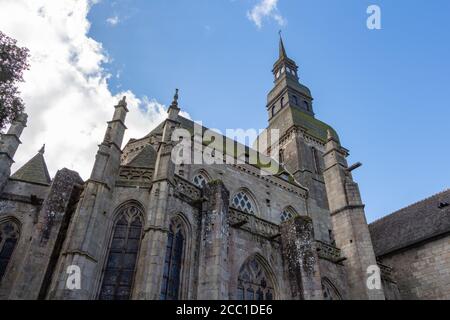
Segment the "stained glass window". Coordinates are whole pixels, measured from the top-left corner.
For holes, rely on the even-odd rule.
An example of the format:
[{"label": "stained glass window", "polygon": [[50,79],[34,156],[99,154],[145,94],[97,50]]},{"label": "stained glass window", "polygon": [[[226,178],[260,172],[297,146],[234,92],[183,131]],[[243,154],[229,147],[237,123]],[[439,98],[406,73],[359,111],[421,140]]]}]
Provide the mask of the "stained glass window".
[{"label": "stained glass window", "polygon": [[241,211],[251,214],[255,214],[255,206],[249,195],[246,192],[242,191],[238,193],[237,193],[233,199],[233,200],[231,205],[235,208]]},{"label": "stained glass window", "polygon": [[101,300],[126,300],[130,299],[134,276],[137,258],[142,234],[142,211],[137,207],[132,205],[125,207],[119,215],[114,227],[113,236],[109,250],[106,266],[104,272],[102,285],[99,298]]},{"label": "stained glass window", "polygon": [[294,210],[290,208],[286,208],[281,214],[280,216],[281,222],[284,222],[289,220],[293,218],[297,215],[295,211]]},{"label": "stained glass window", "polygon": [[172,222],[168,235],[163,275],[160,297],[161,300],[179,300],[180,285],[184,243],[185,239],[181,223],[176,224]]},{"label": "stained glass window", "polygon": [[274,289],[272,284],[265,271],[255,257],[253,257],[246,262],[241,268],[238,279],[237,296],[237,300],[273,300],[273,295]]},{"label": "stained glass window", "polygon": [[18,226],[13,222],[9,221],[0,225],[0,281],[1,281],[6,272],[7,267],[10,261],[10,260],[19,238],[19,230]]},{"label": "stained glass window", "polygon": [[208,183],[208,179],[202,174],[200,173],[195,176],[194,175],[193,182],[194,184],[199,187],[202,188]]}]

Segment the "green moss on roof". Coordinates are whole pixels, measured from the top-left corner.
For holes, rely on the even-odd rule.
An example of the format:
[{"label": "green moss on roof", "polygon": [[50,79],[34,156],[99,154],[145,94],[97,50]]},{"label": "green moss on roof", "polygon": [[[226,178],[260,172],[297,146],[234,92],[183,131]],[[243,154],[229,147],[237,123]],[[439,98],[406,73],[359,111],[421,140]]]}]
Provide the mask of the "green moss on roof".
[{"label": "green moss on roof", "polygon": [[[255,150],[236,141],[220,134],[224,138],[222,147],[216,147],[215,149],[220,152],[225,156],[228,156],[237,159],[241,158],[243,161],[245,158],[245,154],[250,155],[253,151],[257,156],[256,164],[249,164],[272,175],[278,176],[284,173],[288,174],[290,177],[287,182],[296,185],[297,184],[291,175],[277,162],[273,159],[261,153],[259,153]],[[182,128],[186,129],[193,137],[194,134],[194,122],[179,115],[177,120]],[[162,132],[164,125],[164,121],[145,137],[146,138],[152,135],[160,134]],[[203,141],[203,146],[207,146],[212,142]],[[209,128],[202,126],[202,134]],[[227,148],[227,143],[233,146],[232,148]],[[325,140],[327,136],[325,129]]]},{"label": "green moss on roof", "polygon": [[327,132],[329,129],[336,140],[340,140],[335,130],[331,126],[296,108],[291,108],[293,123],[294,121],[294,125],[299,126],[307,130],[307,133],[325,143],[327,140]]}]

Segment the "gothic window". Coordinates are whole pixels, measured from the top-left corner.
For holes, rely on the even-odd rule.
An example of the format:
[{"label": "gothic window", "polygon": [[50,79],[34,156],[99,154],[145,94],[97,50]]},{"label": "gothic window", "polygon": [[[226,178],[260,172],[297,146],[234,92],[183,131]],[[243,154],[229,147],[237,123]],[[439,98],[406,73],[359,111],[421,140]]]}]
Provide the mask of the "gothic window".
[{"label": "gothic window", "polygon": [[320,161],[319,155],[317,149],[313,147],[312,148],[312,158],[314,169],[316,174],[321,174]]},{"label": "gothic window", "polygon": [[206,178],[204,174],[200,173],[196,175],[195,175],[193,179],[193,183],[200,188],[203,188],[208,183],[208,179]]},{"label": "gothic window", "polygon": [[340,300],[342,299],[338,291],[331,282],[331,281],[326,278],[323,278],[322,281],[322,288],[324,300]]},{"label": "gothic window", "polygon": [[275,106],[272,106],[271,111],[272,118],[275,114]]},{"label": "gothic window", "polygon": [[142,232],[142,221],[141,219],[142,213],[140,209],[134,205],[130,205],[123,208],[119,214],[116,222],[114,228],[112,239],[110,246],[101,289],[99,299],[102,300],[126,300],[130,299],[134,276],[137,258],[139,249]]},{"label": "gothic window", "polygon": [[284,105],[284,97],[281,98],[281,102],[280,105],[281,103],[280,109],[282,109]]},{"label": "gothic window", "polygon": [[298,100],[297,96],[294,95],[293,98],[294,104],[297,105],[298,105]]},{"label": "gothic window", "polygon": [[182,267],[183,253],[185,238],[182,226],[180,222],[176,223],[172,223],[168,235],[163,274],[163,279],[161,288],[160,299],[163,300],[177,300],[181,297],[179,296],[181,284],[181,271]]},{"label": "gothic window", "polygon": [[281,222],[284,222],[289,220],[295,217],[298,214],[291,208],[287,208],[281,213],[280,218]]},{"label": "gothic window", "polygon": [[5,273],[19,238],[19,230],[18,226],[14,222],[8,221],[0,225],[0,282],[5,274]]},{"label": "gothic window", "polygon": [[307,111],[310,111],[310,106],[308,102],[306,101],[304,101],[304,104]]},{"label": "gothic window", "polygon": [[247,213],[251,214],[255,214],[256,210],[255,211],[255,206],[252,200],[249,195],[245,192],[241,191],[235,195],[231,204],[234,208]]},{"label": "gothic window", "polygon": [[265,271],[261,265],[255,257],[250,259],[241,267],[238,278],[237,297],[238,300],[273,300],[274,288],[272,283],[268,277]]},{"label": "gothic window", "polygon": [[281,149],[279,151],[279,160],[280,164],[284,164],[284,151],[285,150]]}]

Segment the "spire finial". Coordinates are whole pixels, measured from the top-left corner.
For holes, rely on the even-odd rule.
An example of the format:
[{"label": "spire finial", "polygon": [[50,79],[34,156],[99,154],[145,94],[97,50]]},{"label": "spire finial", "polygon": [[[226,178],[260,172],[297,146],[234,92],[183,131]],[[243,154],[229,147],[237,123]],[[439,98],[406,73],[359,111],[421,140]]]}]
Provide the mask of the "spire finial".
[{"label": "spire finial", "polygon": [[178,105],[179,91],[178,87],[176,90],[175,88],[175,92],[172,104],[172,106],[177,107]]},{"label": "spire finial", "polygon": [[45,144],[43,144],[43,145],[39,151],[37,152],[43,155],[45,152]]},{"label": "spire finial", "polygon": [[280,43],[279,44],[279,57],[282,58],[287,58],[286,50],[285,49],[282,36],[282,32],[283,31],[279,30]]},{"label": "spire finial", "polygon": [[118,106],[126,107],[127,106],[126,97],[127,96],[123,96],[122,100],[120,100]]}]

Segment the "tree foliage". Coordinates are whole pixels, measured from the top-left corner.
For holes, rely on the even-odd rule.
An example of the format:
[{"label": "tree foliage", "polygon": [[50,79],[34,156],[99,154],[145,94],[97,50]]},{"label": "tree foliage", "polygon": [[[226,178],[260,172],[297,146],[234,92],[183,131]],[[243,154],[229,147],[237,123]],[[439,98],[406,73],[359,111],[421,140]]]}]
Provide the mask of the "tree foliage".
[{"label": "tree foliage", "polygon": [[12,122],[24,109],[24,102],[20,97],[20,93],[18,87],[19,82],[23,82],[23,72],[29,69],[29,65],[27,61],[29,57],[29,50],[26,48],[21,48],[16,45],[17,41],[9,37],[0,31],[0,130],[4,129],[7,124]]}]

